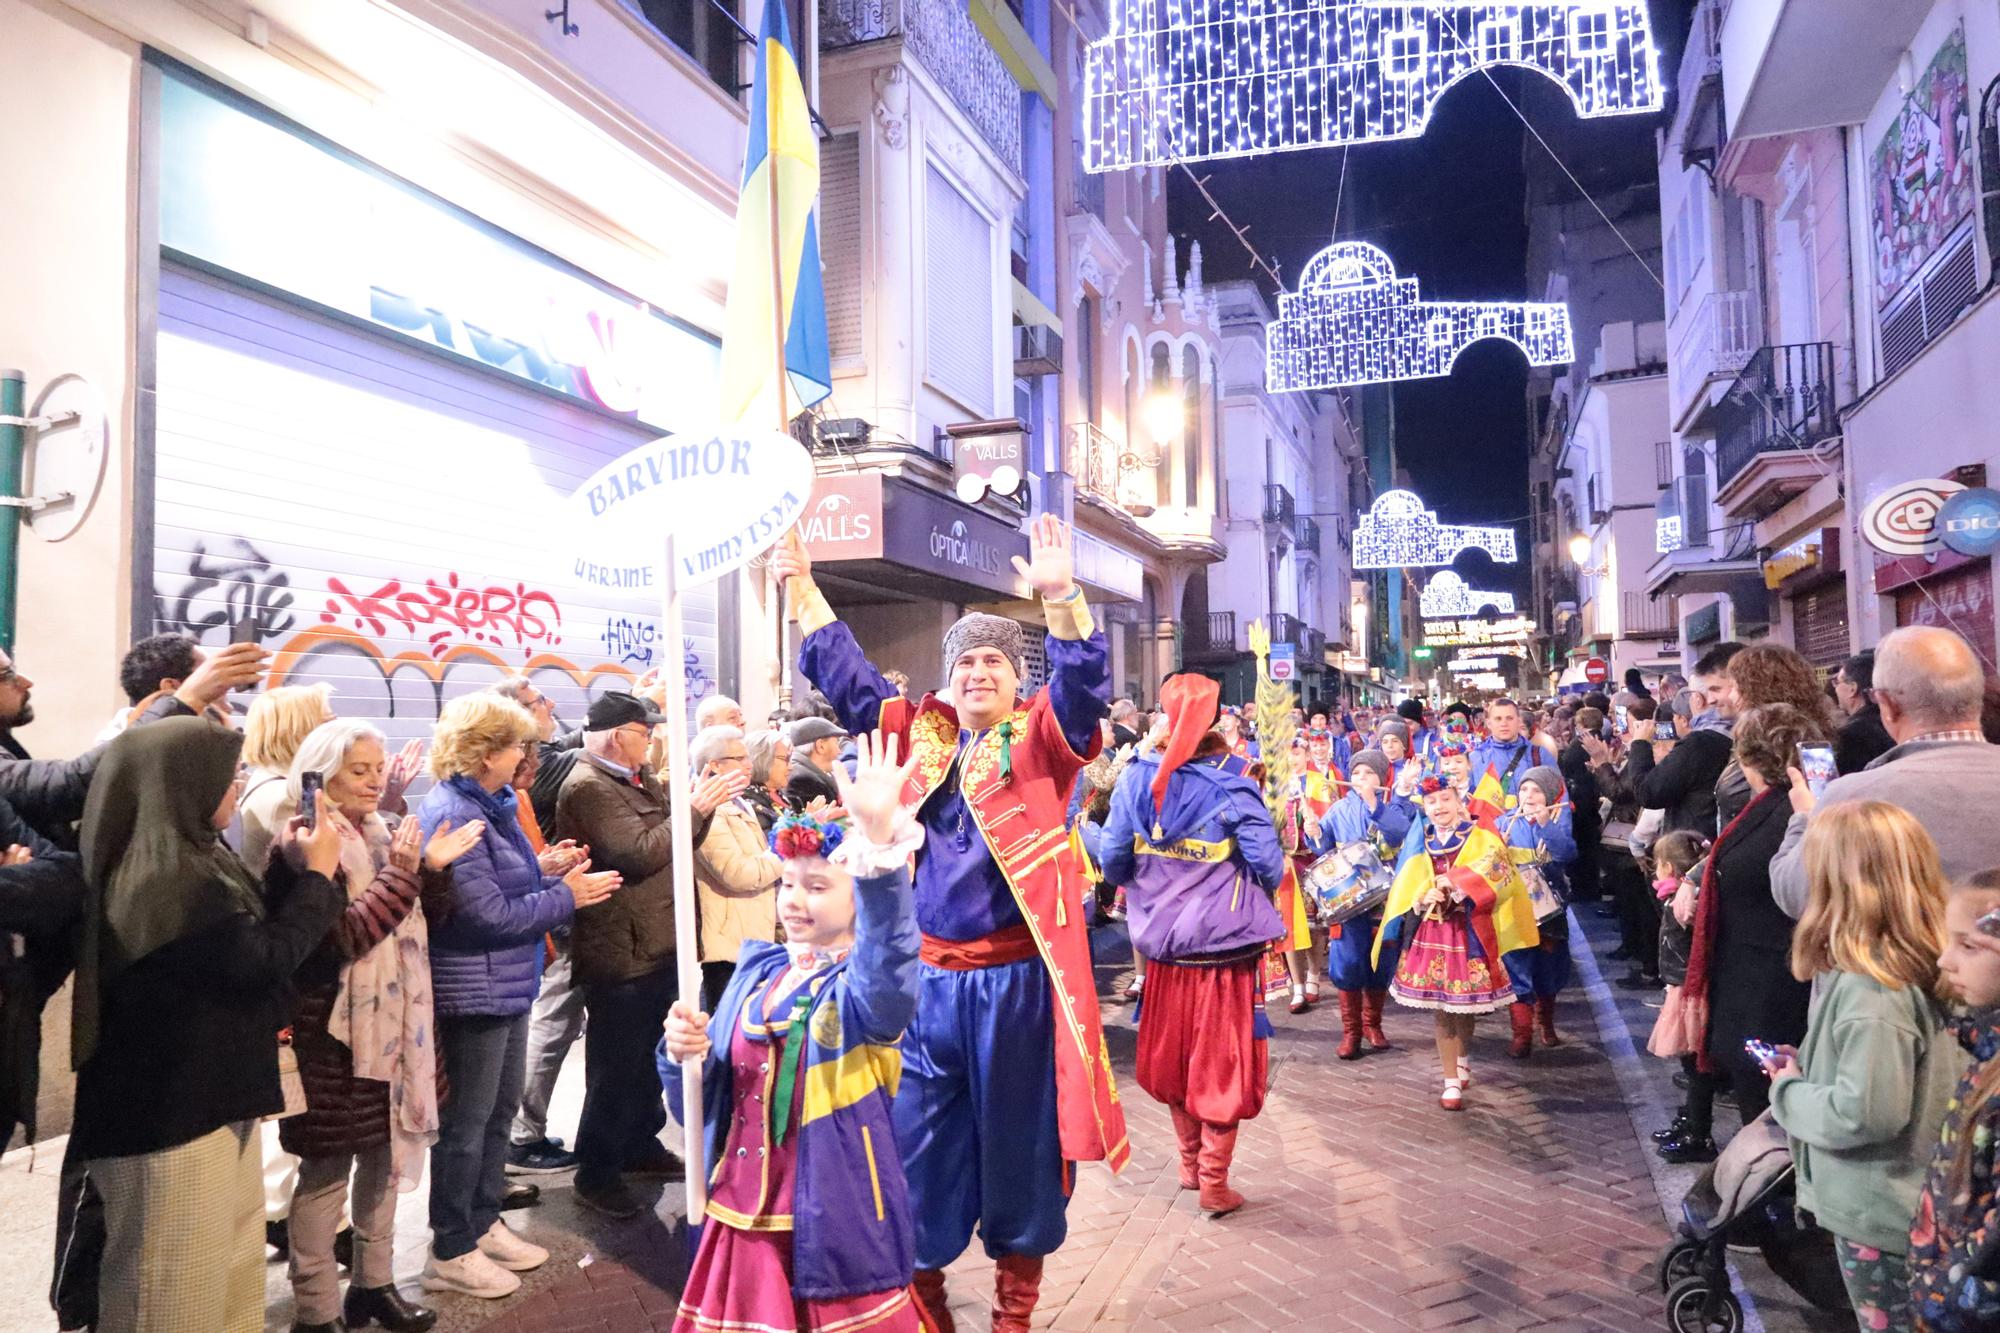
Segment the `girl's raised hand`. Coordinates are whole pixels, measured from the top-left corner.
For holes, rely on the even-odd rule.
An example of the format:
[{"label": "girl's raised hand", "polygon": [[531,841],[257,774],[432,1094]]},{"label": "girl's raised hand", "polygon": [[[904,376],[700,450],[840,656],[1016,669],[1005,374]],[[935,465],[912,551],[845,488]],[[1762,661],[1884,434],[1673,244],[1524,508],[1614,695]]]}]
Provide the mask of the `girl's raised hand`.
[{"label": "girl's raised hand", "polygon": [[834,775],[841,797],[841,804],[864,839],[882,846],[894,841],[898,816],[903,807],[903,793],[917,766],[914,754],[906,763],[898,763],[898,737],[874,732],[856,736],[858,756],[855,778],[849,780],[840,766],[835,766]]}]

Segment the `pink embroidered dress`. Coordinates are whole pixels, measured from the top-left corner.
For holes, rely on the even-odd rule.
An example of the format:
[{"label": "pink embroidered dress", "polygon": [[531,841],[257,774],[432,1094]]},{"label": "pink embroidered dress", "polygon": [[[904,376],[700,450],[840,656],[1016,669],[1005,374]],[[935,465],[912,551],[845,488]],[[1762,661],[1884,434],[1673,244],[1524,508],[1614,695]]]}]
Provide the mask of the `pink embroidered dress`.
[{"label": "pink embroidered dress", "polygon": [[[1422,915],[1401,957],[1390,989],[1395,999],[1404,1006],[1462,1013],[1482,1013],[1507,1008],[1515,999],[1510,977],[1497,961],[1488,959],[1470,922],[1471,904],[1459,899]],[[1445,883],[1473,826],[1469,823],[1441,839],[1434,828],[1426,830],[1423,854],[1429,856],[1434,877]]]}]

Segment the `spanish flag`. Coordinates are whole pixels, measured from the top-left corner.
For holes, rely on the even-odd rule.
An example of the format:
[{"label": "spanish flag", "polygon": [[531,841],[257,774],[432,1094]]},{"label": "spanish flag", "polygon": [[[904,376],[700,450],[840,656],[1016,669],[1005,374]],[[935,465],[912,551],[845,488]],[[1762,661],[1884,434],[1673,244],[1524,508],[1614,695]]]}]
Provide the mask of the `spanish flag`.
[{"label": "spanish flag", "polygon": [[[1506,952],[1538,946],[1540,937],[1526,887],[1515,870],[1507,843],[1489,828],[1474,826],[1468,831],[1448,871],[1449,882],[1461,892],[1468,909],[1468,927],[1479,940],[1483,955],[1492,969]],[[1395,877],[1370,958],[1378,963],[1384,940],[1401,938],[1406,917],[1431,888],[1436,876],[1426,842],[1429,820],[1421,818],[1414,822],[1401,851]]]},{"label": "spanish flag", "polygon": [[1509,799],[1493,767],[1489,765],[1488,769],[1469,796],[1467,802],[1468,811],[1481,828],[1497,831],[1498,821],[1510,805]]},{"label": "spanish flag", "polygon": [[818,143],[794,53],[783,0],[764,0],[744,165],[738,203],[735,260],[728,296],[721,364],[720,419],[726,424],[748,421],[761,428],[778,422],[777,329],[784,329],[784,363],[788,373],[784,407],[787,418],[829,396],[831,387],[830,356],[815,209],[819,190]]}]

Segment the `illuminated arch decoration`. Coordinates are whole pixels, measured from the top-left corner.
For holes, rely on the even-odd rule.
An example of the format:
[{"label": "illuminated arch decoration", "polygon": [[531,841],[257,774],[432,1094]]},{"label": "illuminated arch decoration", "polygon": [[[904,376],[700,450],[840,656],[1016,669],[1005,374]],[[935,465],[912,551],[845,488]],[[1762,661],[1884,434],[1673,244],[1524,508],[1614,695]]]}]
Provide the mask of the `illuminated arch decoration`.
[{"label": "illuminated arch decoration", "polygon": [[1272,392],[1334,388],[1446,376],[1465,348],[1488,337],[1508,340],[1521,348],[1532,366],[1564,365],[1575,357],[1567,306],[1560,303],[1424,301],[1418,279],[1399,277],[1390,256],[1370,243],[1336,242],[1314,256],[1303,271],[1297,293],[1280,293],[1278,319],[1266,327],[1266,385]]},{"label": "illuminated arch decoration", "polygon": [[1502,615],[1512,615],[1516,609],[1514,595],[1507,592],[1472,590],[1454,571],[1446,570],[1434,575],[1423,588],[1420,595],[1420,614],[1421,618],[1478,617],[1489,605]]},{"label": "illuminated arch decoration", "polygon": [[1486,0],[1112,0],[1111,33],[1088,47],[1085,75],[1085,167],[1095,171],[1419,137],[1448,88],[1483,69],[1514,65],[1537,70],[1564,88],[1579,115],[1593,117],[1653,112],[1665,105],[1658,57],[1644,0]]},{"label": "illuminated arch decoration", "polygon": [[1475,548],[1484,550],[1497,562],[1514,563],[1517,559],[1513,529],[1439,525],[1435,513],[1426,509],[1420,497],[1403,489],[1383,492],[1359,518],[1353,534],[1351,568],[1359,569],[1448,566],[1460,553]]}]

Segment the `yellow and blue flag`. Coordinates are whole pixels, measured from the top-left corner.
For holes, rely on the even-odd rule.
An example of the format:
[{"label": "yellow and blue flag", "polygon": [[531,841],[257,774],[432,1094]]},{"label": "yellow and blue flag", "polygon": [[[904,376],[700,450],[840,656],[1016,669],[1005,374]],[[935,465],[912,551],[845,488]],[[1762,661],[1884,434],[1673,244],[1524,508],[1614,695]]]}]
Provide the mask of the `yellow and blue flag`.
[{"label": "yellow and blue flag", "polygon": [[777,329],[783,328],[787,416],[826,399],[831,390],[830,356],[815,209],[819,190],[818,142],[793,49],[784,0],[764,0],[738,212],[735,260],[728,296],[722,352],[720,416],[723,422],[776,425],[778,389],[776,347]]}]

